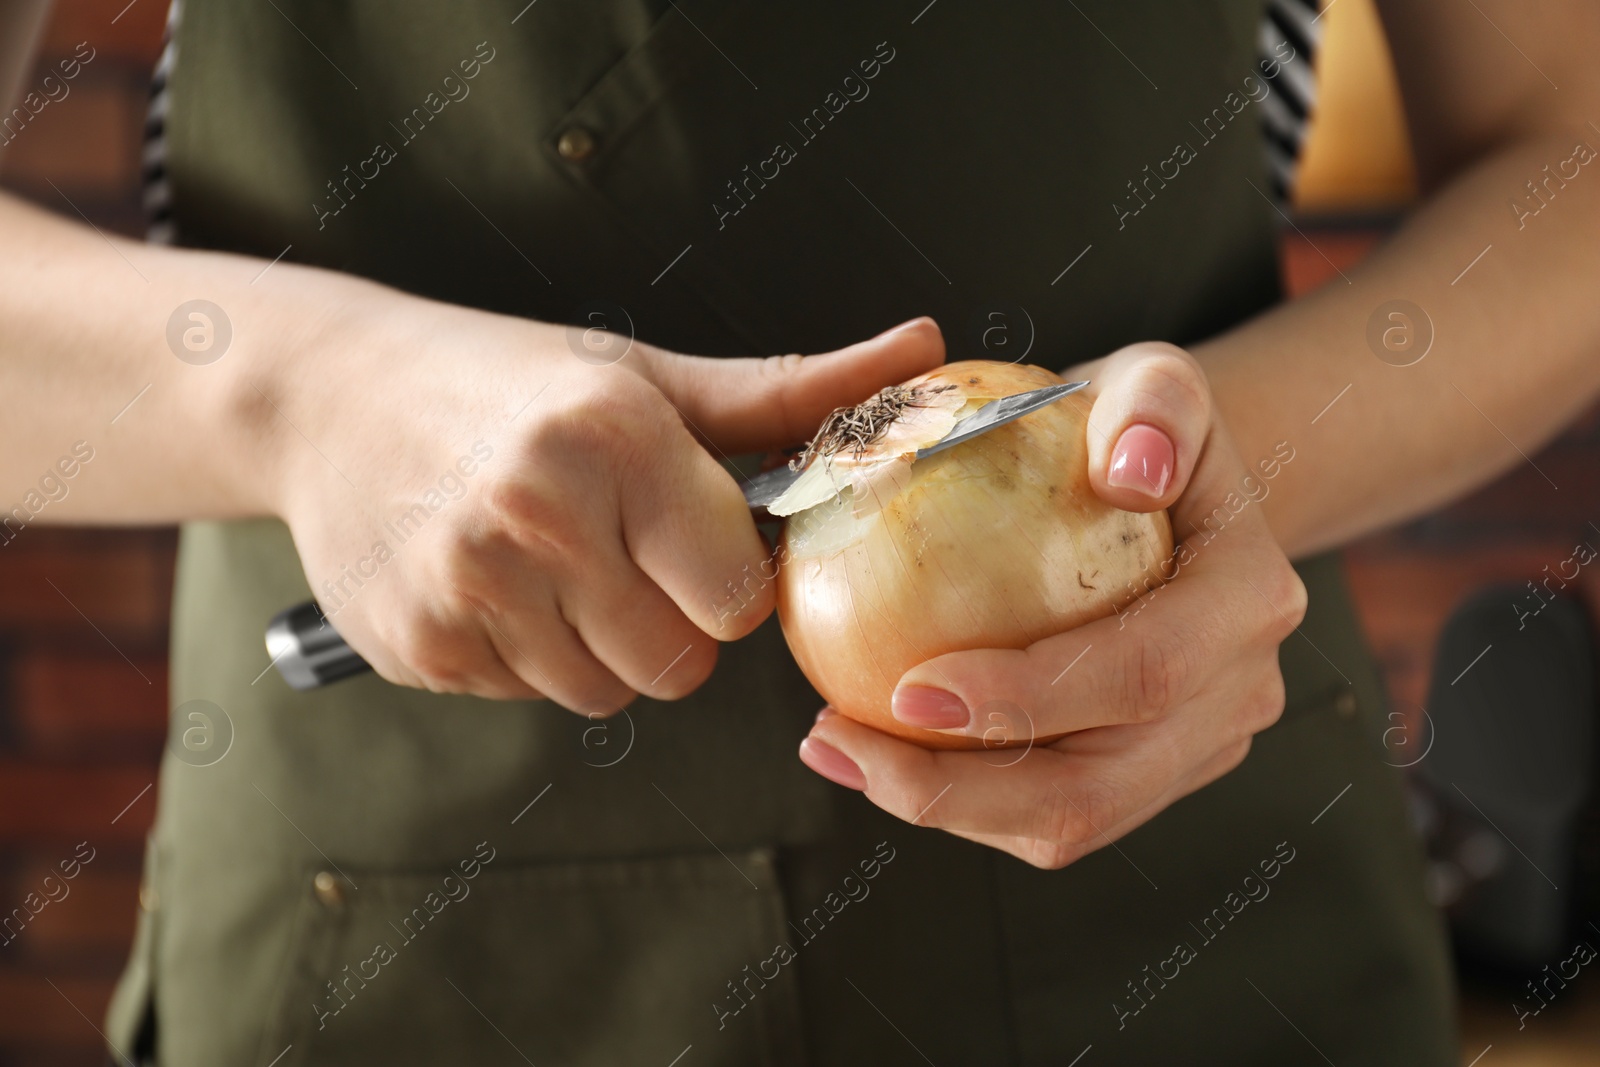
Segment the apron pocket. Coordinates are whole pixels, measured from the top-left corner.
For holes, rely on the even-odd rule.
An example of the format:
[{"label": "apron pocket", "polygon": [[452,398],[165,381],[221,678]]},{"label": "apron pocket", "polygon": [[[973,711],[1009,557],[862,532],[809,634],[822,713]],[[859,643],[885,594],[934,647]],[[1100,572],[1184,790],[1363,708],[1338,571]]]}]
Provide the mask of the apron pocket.
[{"label": "apron pocket", "polygon": [[785,941],[783,900],[770,850],[529,864],[498,857],[484,845],[451,872],[407,873],[362,871],[307,873],[295,941],[263,1048],[269,1058],[287,1049],[278,1067],[442,1062],[572,1064],[669,1063],[693,1045],[695,1065],[802,1065],[794,971],[773,963],[775,946]]}]

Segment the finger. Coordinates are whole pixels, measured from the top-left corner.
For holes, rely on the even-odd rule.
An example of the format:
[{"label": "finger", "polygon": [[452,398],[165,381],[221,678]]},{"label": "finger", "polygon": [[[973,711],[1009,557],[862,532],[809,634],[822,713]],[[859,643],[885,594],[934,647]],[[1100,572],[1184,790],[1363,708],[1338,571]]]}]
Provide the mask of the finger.
[{"label": "finger", "polygon": [[1241,647],[1281,621],[1242,583],[1232,590],[1198,579],[1176,581],[1152,594],[1152,602],[1133,623],[1114,615],[1037,642],[1023,649],[983,649],[940,655],[903,674],[890,700],[893,717],[907,725],[983,739],[990,744],[1044,738],[1099,727],[1153,722],[1194,695],[1215,672],[1228,670]]},{"label": "finger", "polygon": [[1032,838],[1064,845],[1084,844],[1097,834],[1096,827],[1114,825],[1155,800],[1179,773],[1180,747],[1166,744],[1128,744],[1117,758],[1080,754],[1051,747],[1034,747],[1012,763],[1010,750],[983,752],[929,751],[834,714],[814,726],[808,738],[807,764],[825,773],[817,756],[828,756],[818,745],[829,747],[860,770],[859,785],[876,805],[904,820],[948,830]]},{"label": "finger", "polygon": [[369,644],[360,633],[352,634],[352,647],[359,651],[379,676],[394,684],[441,693],[463,693],[491,699],[542,700],[542,692],[522,679],[506,665],[478,618],[446,620],[431,615],[407,623],[404,633],[397,632]]},{"label": "finger", "polygon": [[592,654],[633,691],[661,700],[679,699],[698,688],[710,674],[717,659],[717,642],[695,626],[673,602],[617,545],[580,569],[563,574],[558,595],[568,619]]},{"label": "finger", "polygon": [[1304,617],[1305,587],[1278,547],[1259,510],[1234,491],[1234,477],[1241,469],[1225,432],[1217,430],[1194,473],[1191,498],[1173,513],[1175,532],[1184,539],[1174,554],[1136,582],[1143,595],[1118,613],[1017,650],[979,650],[947,654],[912,668],[900,679],[890,705],[896,718],[910,725],[982,737],[994,728],[990,708],[1011,713],[1009,740],[1048,736],[1100,726],[1154,721],[1193,695],[1208,680],[1233,667],[1242,651],[1277,647]]},{"label": "finger", "polygon": [[[453,578],[446,579],[471,608],[477,622],[505,666],[525,683],[570,710],[587,710],[600,705],[614,711],[631,701],[636,693],[593,654],[568,620],[554,586],[546,576],[552,569],[532,566],[519,542],[486,536],[473,543],[471,552],[459,552],[453,564]],[[581,558],[570,560],[584,570]]]},{"label": "finger", "polygon": [[1089,420],[1088,444],[1090,481],[1097,495],[1114,506],[1130,511],[1149,512],[1170,506],[1182,494],[1205,447],[1212,420],[1210,391],[1198,362],[1185,351],[1167,343],[1148,342],[1126,347],[1100,361],[1092,370],[1096,396]]},{"label": "finger", "polygon": [[608,712],[618,710],[632,701],[636,694],[592,654],[573,628],[563,620],[553,598],[530,610],[525,608],[512,615],[499,615],[491,611],[485,611],[488,634],[501,660],[517,676],[569,710],[581,712],[602,708]]},{"label": "finger", "polygon": [[741,359],[695,357],[642,348],[644,372],[680,410],[692,429],[719,450],[734,454],[784,447],[808,440],[834,408],[859,403],[883,387],[897,384],[940,365],[946,356],[942,335],[932,319],[924,317],[909,321],[873,338],[829,353],[804,357],[796,355]]},{"label": "finger", "polygon": [[[1188,717],[1191,725],[1108,728],[1087,733],[1052,746],[1032,748],[1014,760],[1005,759],[1014,749],[989,752],[927,751],[834,714],[818,722],[809,735],[802,758],[820,774],[863,790],[877,806],[907,821],[965,834],[1041,842],[1042,847],[1027,846],[1030,863],[1047,856],[1057,867],[1101,846],[1162,810],[1171,801],[1224,773],[1242,759],[1241,743],[1231,735],[1219,741],[1204,728],[1216,709],[1201,707]],[[1073,748],[1079,738],[1093,740]],[[855,775],[839,773],[853,766]]]},{"label": "finger", "polygon": [[[1113,827],[1099,829],[1099,843],[1066,846],[1025,837],[968,832],[957,830],[949,831],[963,838],[1001,850],[1035,866],[1047,869],[1059,869],[1100,848],[1116,842],[1155,817],[1178,800],[1202,788],[1236,768],[1244,759],[1251,747],[1251,739],[1246,739],[1218,754],[1181,780],[1154,802]],[[1135,865],[1141,875],[1149,876]]]},{"label": "finger", "polygon": [[748,634],[773,611],[776,574],[767,545],[758,532],[745,501],[733,478],[679,425],[665,427],[655,460],[634,470],[623,485],[620,503],[623,535],[630,558],[698,629],[718,640],[733,640]]},{"label": "finger", "polygon": [[362,599],[360,612],[334,611],[328,618],[337,618],[339,632],[380,677],[394,684],[436,692],[469,694],[492,699],[541,699],[542,693],[504,665],[469,597],[457,588],[442,601],[408,581],[406,572],[390,568],[381,583],[363,591],[378,600]]}]

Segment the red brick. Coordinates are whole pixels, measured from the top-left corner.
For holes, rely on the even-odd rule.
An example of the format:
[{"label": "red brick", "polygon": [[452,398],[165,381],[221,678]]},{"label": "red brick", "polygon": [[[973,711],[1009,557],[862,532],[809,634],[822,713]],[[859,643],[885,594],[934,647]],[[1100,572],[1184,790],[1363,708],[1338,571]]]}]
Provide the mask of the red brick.
[{"label": "red brick", "polygon": [[[30,893],[47,902],[19,931],[9,926],[6,933],[13,938],[3,949],[10,962],[32,961],[39,966],[53,966],[63,961],[89,956],[120,963],[131,942],[138,909],[140,874],[138,867],[104,851],[98,851],[91,863],[79,866],[76,878],[64,879],[59,863],[74,858],[72,847],[57,854],[37,849],[15,876],[0,882],[0,918],[12,916],[13,909],[22,908]],[[50,893],[61,899],[47,900]],[[46,877],[53,878],[45,890]]]},{"label": "red brick", "polygon": [[[138,180],[143,117],[147,103],[147,86],[126,77],[108,76],[91,66],[70,83],[70,91],[62,100],[50,102],[12,137],[3,156],[7,183],[30,193],[39,203],[76,220],[77,212],[48,183],[53,182],[79,206],[88,209],[83,200],[127,196]],[[40,69],[26,85],[37,86],[46,71]]]},{"label": "red brick", "polygon": [[1291,297],[1303,295],[1338,277],[1339,270],[1347,271],[1367,255],[1386,235],[1382,229],[1365,229],[1308,231],[1306,237],[1292,230],[1284,231],[1280,237],[1280,268],[1285,290]]},{"label": "red brick", "polygon": [[167,664],[164,656],[141,654],[133,660],[152,684],[145,684],[110,647],[66,650],[47,646],[35,649],[24,645],[11,667],[12,699],[9,711],[9,733],[16,754],[33,758],[60,759],[81,755],[119,754],[125,759],[155,765],[166,733],[167,693]]},{"label": "red brick", "polygon": [[[6,1007],[0,1014],[0,1048],[48,1044],[53,1049],[70,1049],[82,1052],[81,1064],[101,1064],[105,1058],[88,1058],[104,1047],[96,1029],[103,1026],[103,1018],[115,984],[114,978],[84,978],[46,973],[35,974],[4,970],[0,974],[0,1004]],[[37,1063],[32,1057],[0,1060],[7,1063]]]},{"label": "red brick", "polygon": [[81,41],[88,41],[97,50],[96,63],[105,60],[118,61],[151,69],[159,55],[162,35],[169,5],[168,0],[138,0],[130,4],[128,0],[73,0],[53,5],[41,45],[41,53],[70,55]]},{"label": "red brick", "polygon": [[[173,555],[171,534],[147,531],[71,530],[31,525],[0,549],[0,634],[8,631],[37,639],[41,631],[59,634],[90,646],[106,644],[105,638],[132,643],[145,650],[163,645],[170,612]],[[106,637],[95,634],[97,626]]]},{"label": "red brick", "polygon": [[87,768],[19,762],[0,759],[0,847],[23,843],[48,849],[71,848],[84,839],[95,847],[136,852],[141,848],[154,816],[156,789],[138,795],[156,779],[154,767]]}]

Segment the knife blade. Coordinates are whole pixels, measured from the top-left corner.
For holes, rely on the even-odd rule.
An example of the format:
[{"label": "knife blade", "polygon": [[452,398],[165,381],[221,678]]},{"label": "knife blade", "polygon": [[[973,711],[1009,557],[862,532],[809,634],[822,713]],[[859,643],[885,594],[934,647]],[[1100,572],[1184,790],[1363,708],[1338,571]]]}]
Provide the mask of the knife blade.
[{"label": "knife blade", "polygon": [[[921,459],[941,452],[1025,416],[1091,384],[1086,380],[1043,387],[991,401],[958,423],[940,440],[917,451],[916,458]],[[763,511],[793,485],[803,472],[784,465],[751,478],[740,485],[747,503],[751,511]]]}]

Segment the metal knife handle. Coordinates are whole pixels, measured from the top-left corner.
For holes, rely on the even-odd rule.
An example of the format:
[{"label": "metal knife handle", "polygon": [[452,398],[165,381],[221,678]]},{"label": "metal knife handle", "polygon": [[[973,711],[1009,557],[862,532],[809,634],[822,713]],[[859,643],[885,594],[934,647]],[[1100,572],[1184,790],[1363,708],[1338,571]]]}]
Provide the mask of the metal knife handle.
[{"label": "metal knife handle", "polygon": [[280,612],[272,620],[265,633],[266,646],[273,664],[291,688],[303,691],[318,688],[371,669],[370,665],[339,635],[315,601],[308,601]]}]

